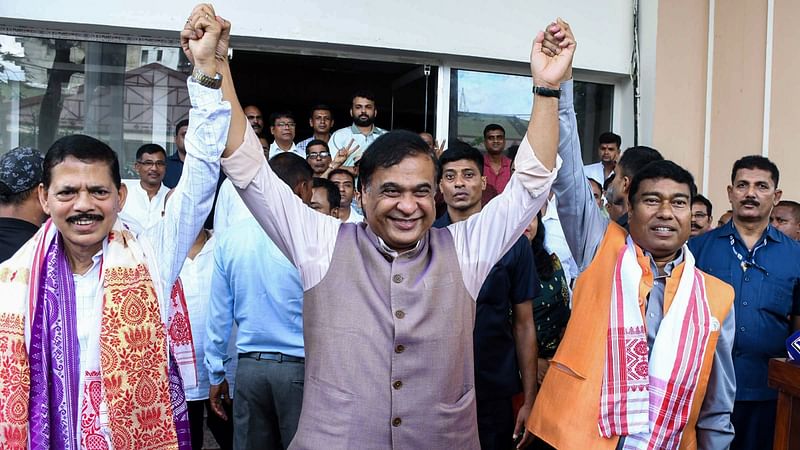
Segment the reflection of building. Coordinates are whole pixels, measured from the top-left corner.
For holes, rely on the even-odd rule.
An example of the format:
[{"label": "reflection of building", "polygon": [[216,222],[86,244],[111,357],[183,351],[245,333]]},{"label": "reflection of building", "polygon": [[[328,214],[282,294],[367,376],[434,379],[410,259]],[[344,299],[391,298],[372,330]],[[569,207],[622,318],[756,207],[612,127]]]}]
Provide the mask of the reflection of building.
[{"label": "reflection of building", "polygon": [[458,112],[458,121],[459,139],[482,150],[483,136],[483,131],[485,126],[492,123],[499,124],[505,129],[506,135],[507,146],[518,144],[523,137],[527,129],[528,120],[524,120],[514,116],[465,112]]},{"label": "reflection of building", "polygon": [[[125,72],[122,103],[115,101],[113,90],[106,85],[87,90],[86,84],[77,87],[73,93],[63,96],[63,105],[59,119],[59,129],[61,135],[83,132],[87,115],[91,114],[95,119],[101,123],[117,120],[123,124],[125,139],[140,142],[164,142],[167,137],[163,135],[164,123],[175,124],[180,120],[188,117],[188,112],[191,107],[186,86],[186,74],[165,67],[157,62]],[[34,133],[43,95],[27,97],[20,104],[20,129],[22,133]],[[154,130],[158,130],[159,136],[153,136]]]}]

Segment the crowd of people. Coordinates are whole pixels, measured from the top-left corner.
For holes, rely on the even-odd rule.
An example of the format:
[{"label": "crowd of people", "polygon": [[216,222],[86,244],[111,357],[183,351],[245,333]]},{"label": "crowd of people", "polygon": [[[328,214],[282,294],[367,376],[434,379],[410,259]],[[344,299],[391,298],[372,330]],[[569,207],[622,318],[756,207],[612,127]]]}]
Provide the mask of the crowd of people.
[{"label": "crowd of people", "polygon": [[800,203],[782,199],[778,166],[763,156],[746,156],[732,163],[728,210],[715,225],[711,201],[697,193],[693,175],[649,146],[623,148],[620,136],[604,132],[597,141],[598,162],[584,167],[573,101],[572,60],[577,45],[570,26],[559,19],[536,36],[530,56],[534,100],[527,132],[518,146],[507,148],[505,129],[496,123],[484,127],[483,152],[461,141],[439,142],[430,134],[377,128],[375,95],[362,89],[351,97],[352,124],[334,131],[332,108],[320,103],[310,108],[308,119],[314,134],[296,144],[296,117],[288,111],[272,113],[266,123],[258,105],[240,106],[227,57],[231,25],[207,4],[195,6],[181,33],[181,46],[195,69],[187,81],[192,107],[188,119],[175,124],[175,154],[156,144],[144,144],[136,153],[137,180],[121,180],[118,155],[102,141],[83,135],[63,136],[43,155],[33,148],[14,148],[0,157],[0,391],[0,448],[201,449],[206,428],[222,449],[410,448],[535,449],[754,449],[771,448],[778,394],[766,384],[768,359],[785,355],[784,341],[800,324]]}]

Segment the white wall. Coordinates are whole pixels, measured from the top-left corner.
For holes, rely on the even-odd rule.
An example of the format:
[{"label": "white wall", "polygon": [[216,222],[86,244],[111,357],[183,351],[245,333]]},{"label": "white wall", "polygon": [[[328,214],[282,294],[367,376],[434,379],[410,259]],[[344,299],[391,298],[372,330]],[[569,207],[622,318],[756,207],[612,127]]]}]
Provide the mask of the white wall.
[{"label": "white wall", "polygon": [[[218,14],[232,21],[234,35],[275,40],[301,41],[392,49],[430,54],[484,58],[515,62],[527,62],[532,40],[538,30],[559,15],[568,20],[576,31],[579,44],[576,67],[590,70],[620,74],[628,74],[632,39],[632,0],[574,0],[557,2],[544,0],[514,0],[503,2],[440,0],[370,1],[360,0],[344,3],[316,0],[247,2],[240,0],[229,0],[216,3]],[[4,19],[23,20],[22,24],[77,31],[96,31],[97,26],[121,27],[144,30],[157,35],[180,30],[195,1],[134,0],[82,1],[5,0],[0,3],[0,23],[15,23]],[[39,24],[33,21],[54,22],[50,24]]]}]

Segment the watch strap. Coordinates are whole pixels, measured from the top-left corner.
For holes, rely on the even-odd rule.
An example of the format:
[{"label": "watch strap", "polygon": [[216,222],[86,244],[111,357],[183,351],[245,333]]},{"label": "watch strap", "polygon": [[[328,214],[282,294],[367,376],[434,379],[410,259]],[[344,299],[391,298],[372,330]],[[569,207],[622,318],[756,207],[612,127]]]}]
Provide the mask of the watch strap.
[{"label": "watch strap", "polygon": [[195,68],[191,76],[193,80],[202,86],[213,89],[218,89],[221,87],[222,79],[222,74],[216,73],[214,77],[209,76],[201,71],[199,69]]},{"label": "watch strap", "polygon": [[532,90],[533,94],[545,97],[560,98],[561,89],[552,89],[544,87],[538,86],[533,86]]}]

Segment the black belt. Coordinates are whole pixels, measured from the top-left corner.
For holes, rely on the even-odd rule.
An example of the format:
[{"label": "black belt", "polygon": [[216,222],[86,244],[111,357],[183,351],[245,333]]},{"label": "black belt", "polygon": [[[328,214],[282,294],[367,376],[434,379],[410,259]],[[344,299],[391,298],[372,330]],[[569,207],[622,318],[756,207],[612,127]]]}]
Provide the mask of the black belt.
[{"label": "black belt", "polygon": [[241,353],[237,356],[240,358],[248,358],[258,360],[265,360],[279,362],[285,362],[304,363],[305,359],[302,357],[298,357],[284,354],[276,352],[249,352],[247,353]]}]

